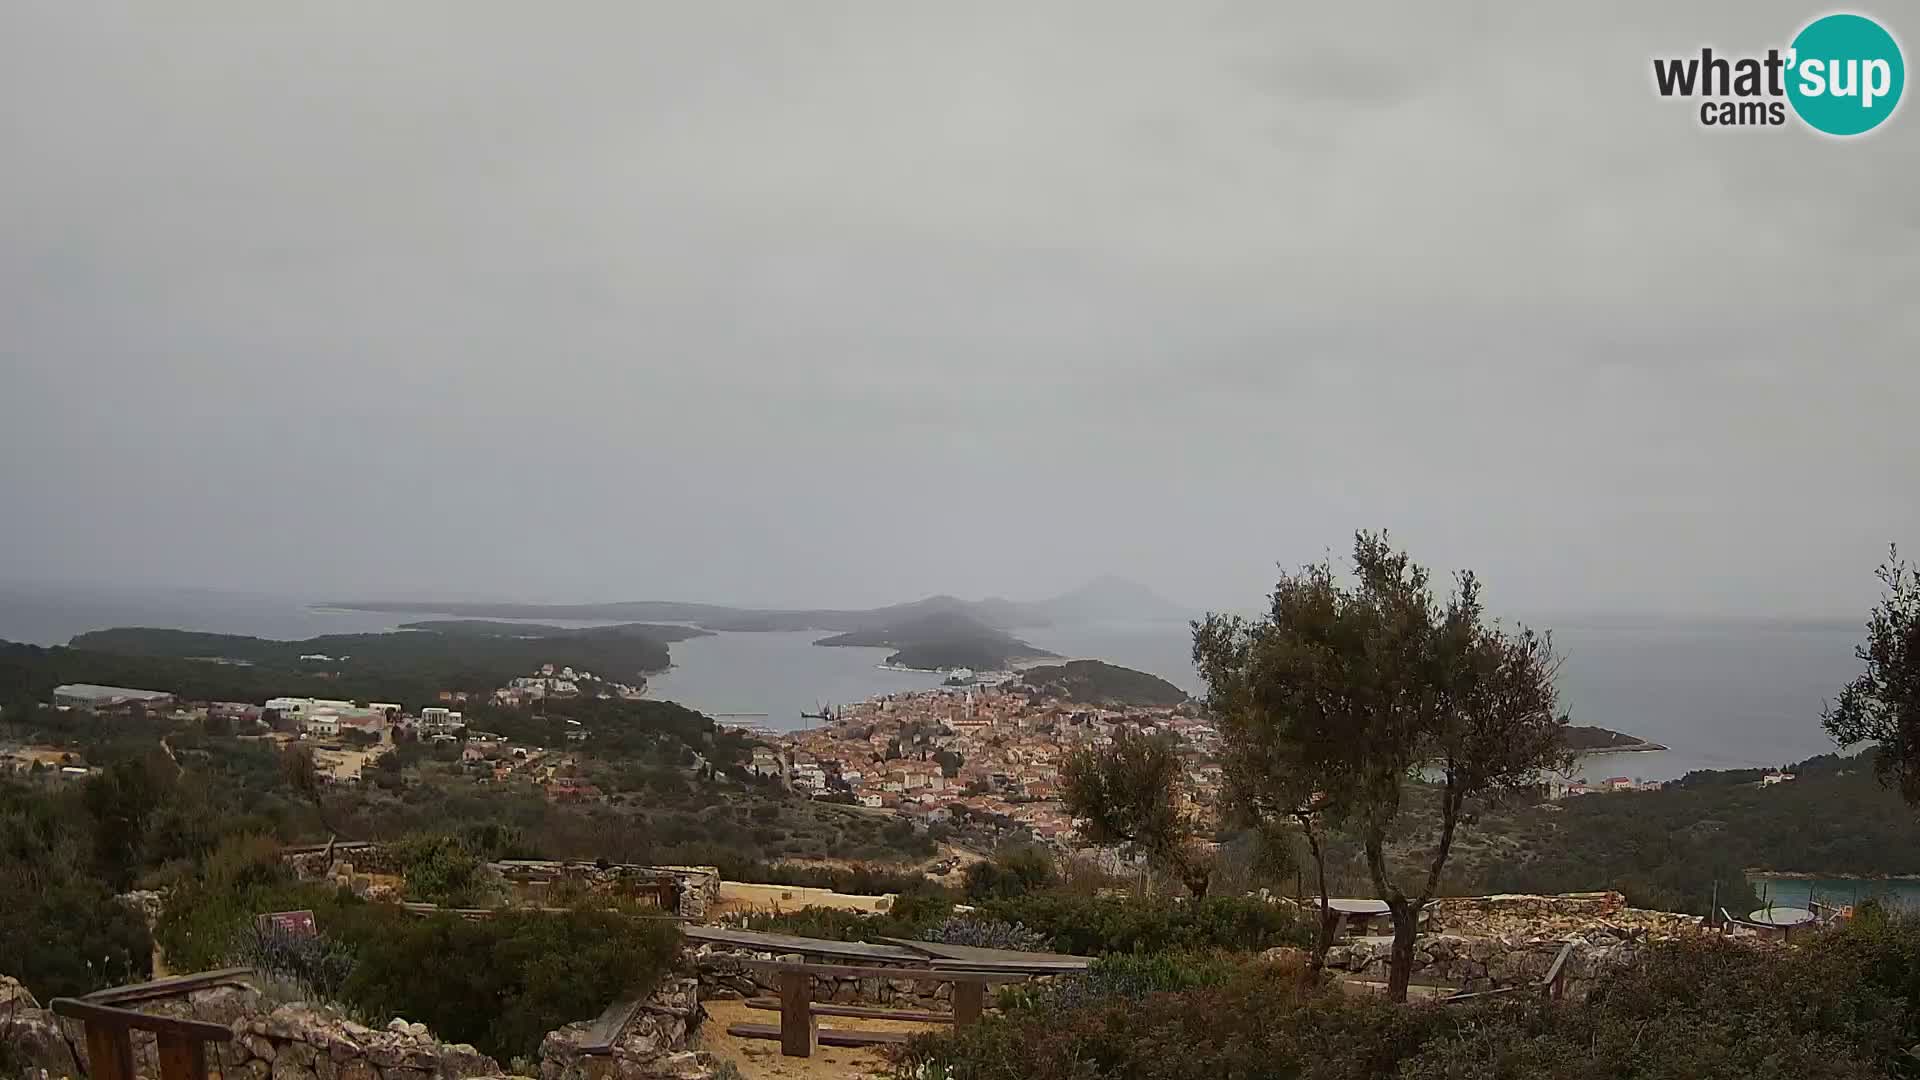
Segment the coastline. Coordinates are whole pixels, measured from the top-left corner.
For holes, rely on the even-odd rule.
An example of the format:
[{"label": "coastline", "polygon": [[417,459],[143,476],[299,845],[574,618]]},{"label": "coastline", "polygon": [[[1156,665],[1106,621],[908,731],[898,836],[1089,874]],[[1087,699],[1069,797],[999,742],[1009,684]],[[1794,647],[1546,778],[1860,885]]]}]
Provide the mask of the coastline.
[{"label": "coastline", "polygon": [[1749,868],[1742,871],[1750,879],[1757,878],[1773,880],[1801,880],[1886,881],[1920,881],[1920,873],[1863,875],[1859,874],[1837,873],[1789,872]]},{"label": "coastline", "polygon": [[1656,743],[1643,741],[1635,744],[1619,746],[1611,746],[1587,750],[1576,751],[1576,755],[1582,758],[1624,753],[1655,752],[1664,752],[1671,751],[1670,747]]}]

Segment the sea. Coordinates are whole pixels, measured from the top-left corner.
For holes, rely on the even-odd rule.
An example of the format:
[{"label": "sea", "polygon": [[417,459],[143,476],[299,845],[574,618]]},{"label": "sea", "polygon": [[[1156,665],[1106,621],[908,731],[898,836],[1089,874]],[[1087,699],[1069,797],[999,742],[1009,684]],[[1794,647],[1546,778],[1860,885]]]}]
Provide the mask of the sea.
[{"label": "sea", "polygon": [[[1664,745],[1665,751],[1606,754],[1583,758],[1578,771],[1591,781],[1620,776],[1649,781],[1674,779],[1696,769],[1776,767],[1835,749],[1818,726],[1821,708],[1859,669],[1852,652],[1863,631],[1846,623],[1720,618],[1558,616],[1529,618],[1530,625],[1551,627],[1564,662],[1558,679],[1563,705],[1575,723],[1606,727]],[[672,644],[672,669],[649,679],[648,694],[724,718],[786,731],[809,723],[802,715],[876,695],[937,686],[940,675],[883,668],[888,649],[813,646],[822,633],[723,633]],[[115,626],[168,627],[286,639],[386,630],[433,613],[353,612],[314,606],[318,598],[205,589],[148,589],[0,582],[0,640],[62,645],[77,633]],[[1181,621],[1065,624],[1019,631],[1027,641],[1066,657],[1100,659],[1158,675],[1193,693],[1203,689],[1190,660],[1190,629]]]}]

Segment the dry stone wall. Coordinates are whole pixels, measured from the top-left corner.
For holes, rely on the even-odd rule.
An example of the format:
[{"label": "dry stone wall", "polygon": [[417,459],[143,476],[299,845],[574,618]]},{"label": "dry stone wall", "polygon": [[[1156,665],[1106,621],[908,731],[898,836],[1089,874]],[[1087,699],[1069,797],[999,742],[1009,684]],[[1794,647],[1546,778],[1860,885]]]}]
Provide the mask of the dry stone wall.
[{"label": "dry stone wall", "polygon": [[641,1080],[645,1078],[668,1078],[684,1080],[707,1077],[719,1067],[712,1055],[685,1049],[689,1033],[702,1017],[698,979],[688,977],[670,980],[636,1011],[610,1053],[587,1053],[581,1048],[592,1039],[595,1025],[587,1022],[570,1024],[547,1035],[540,1046],[540,1080]]},{"label": "dry stone wall", "polygon": [[[1442,899],[1431,904],[1432,916],[1416,942],[1413,971],[1419,981],[1481,991],[1539,983],[1564,947],[1572,945],[1564,971],[1566,995],[1581,998],[1596,978],[1637,961],[1647,941],[1669,939],[1702,933],[1699,917],[1629,908],[1618,892],[1561,895],[1507,895]],[[1329,968],[1384,979],[1391,960],[1391,940],[1382,936],[1341,941],[1330,950],[1327,960]]]},{"label": "dry stone wall", "polygon": [[[470,1045],[438,1041],[424,1025],[396,1018],[380,1029],[360,1024],[331,1009],[299,1002],[272,1007],[252,986],[223,986],[139,1005],[139,1011],[225,1024],[235,1033],[230,1043],[208,1047],[223,1080],[466,1080],[507,1076],[500,1063]],[[592,1024],[576,1022],[548,1035],[541,1046],[540,1080],[705,1080],[718,1067],[712,1056],[685,1050],[688,1037],[701,1017],[697,979],[686,977],[669,981],[638,1009],[611,1053],[587,1054],[581,1047]],[[0,1045],[5,1048],[6,1077],[35,1080],[86,1076],[88,1067],[83,1025],[44,1010],[18,981],[0,975]],[[137,1074],[150,1079],[159,1075],[152,1034],[135,1031],[133,1037]]]},{"label": "dry stone wall", "polygon": [[[810,959],[798,953],[784,954],[704,945],[690,953],[703,999],[778,996],[778,977],[774,972],[744,964],[749,960],[779,960],[802,962]],[[863,1004],[938,1011],[951,1011],[952,984],[875,977],[859,978],[813,975],[812,980],[812,1001],[848,1004]],[[858,966],[908,969],[908,965],[862,960]]]},{"label": "dry stone wall", "polygon": [[235,1039],[219,1051],[223,1075],[231,1080],[396,1080],[458,1080],[505,1075],[499,1064],[467,1043],[446,1044],[434,1038],[423,1025],[396,1018],[384,1029],[373,1029],[346,1019],[335,1012],[302,1003],[281,1006],[268,1014],[235,1022]]},{"label": "dry stone wall", "polygon": [[[717,905],[721,879],[716,866],[655,866],[569,861],[514,860],[488,863],[489,871],[509,886],[526,878],[582,883],[590,893],[617,894],[635,884],[664,880],[673,883],[677,897],[676,914],[699,920]],[[331,880],[362,895],[382,892],[370,879],[374,874],[393,878],[405,870],[388,845],[374,841],[335,845],[330,854],[326,849],[298,848],[284,853],[283,859],[303,881]]]}]

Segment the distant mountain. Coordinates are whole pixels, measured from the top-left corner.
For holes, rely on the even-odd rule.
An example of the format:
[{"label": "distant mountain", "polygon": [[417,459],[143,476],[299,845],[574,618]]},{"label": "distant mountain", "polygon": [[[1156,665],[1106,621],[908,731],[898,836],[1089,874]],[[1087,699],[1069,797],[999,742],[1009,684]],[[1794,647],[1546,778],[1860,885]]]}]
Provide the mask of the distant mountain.
[{"label": "distant mountain", "polygon": [[1097,660],[1073,660],[1061,665],[1043,665],[1027,669],[1021,676],[1021,682],[1051,696],[1077,703],[1113,706],[1172,706],[1186,702],[1189,696],[1176,686],[1154,675]]},{"label": "distant mountain", "polygon": [[1193,614],[1137,583],[1105,575],[1065,593],[1040,601],[1013,601],[997,597],[974,602],[943,594],[873,609],[756,609],[701,603],[645,600],[586,604],[532,604],[491,602],[363,601],[331,603],[317,606],[356,611],[431,613],[473,620],[532,619],[688,624],[710,631],[783,631],[816,630],[848,632],[883,630],[919,616],[958,614],[988,627],[1006,630],[1065,622],[1183,620]]},{"label": "distant mountain", "polygon": [[913,614],[886,625],[845,633],[814,642],[821,646],[858,646],[895,648],[887,663],[932,671],[960,667],[978,670],[1001,670],[1018,660],[1044,658],[1057,655],[1034,646],[959,610],[930,610]]},{"label": "distant mountain", "polygon": [[1051,598],[1022,606],[1051,621],[1067,622],[1084,621],[1129,621],[1186,620],[1194,614],[1136,582],[1110,575],[1096,578],[1077,588]]}]

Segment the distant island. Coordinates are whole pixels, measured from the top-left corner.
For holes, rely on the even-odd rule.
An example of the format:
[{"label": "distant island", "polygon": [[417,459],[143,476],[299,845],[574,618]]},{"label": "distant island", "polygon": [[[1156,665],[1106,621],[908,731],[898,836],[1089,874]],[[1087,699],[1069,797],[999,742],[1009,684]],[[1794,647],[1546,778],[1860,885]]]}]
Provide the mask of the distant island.
[{"label": "distant island", "polygon": [[605,638],[632,637],[667,643],[714,635],[712,631],[683,625],[640,623],[623,623],[590,627],[563,627],[538,623],[481,619],[440,619],[415,621],[400,624],[400,629],[427,631],[445,634],[485,637],[515,638],[525,640],[547,638]]},{"label": "distant island", "polygon": [[1174,684],[1151,674],[1097,660],[1070,660],[1064,664],[1035,666],[1022,671],[1021,682],[1044,693],[1070,701],[1106,706],[1167,707],[1184,703],[1190,697]]},{"label": "distant island", "polygon": [[1570,749],[1581,754],[1662,751],[1670,749],[1664,745],[1644,740],[1638,737],[1595,726],[1570,726],[1565,729],[1566,740]]},{"label": "distant island", "polygon": [[946,611],[918,615],[881,626],[820,639],[813,644],[830,647],[843,646],[884,647],[896,650],[885,662],[892,666],[934,671],[961,668],[977,670],[1003,670],[1016,661],[1051,658],[1055,655],[958,611]]},{"label": "distant island", "polygon": [[547,664],[590,672],[599,679],[639,690],[648,676],[670,666],[669,643],[705,633],[688,627],[630,624],[585,628],[456,621],[384,633],[342,634],[292,640],[142,627],[122,627],[77,634],[65,648],[5,645],[0,661],[0,682],[19,685],[38,700],[59,683],[86,682],[159,689],[202,700],[253,700],[282,695],[344,697],[414,705],[435,700],[442,691],[486,694]]},{"label": "distant island", "polygon": [[993,629],[1007,630],[1083,621],[1183,621],[1196,614],[1153,593],[1148,587],[1107,575],[1053,597],[1037,601],[1015,601],[998,598],[970,601],[941,594],[910,602],[869,609],[763,609],[688,602],[650,600],[573,604],[398,600],[328,602],[315,607],[349,611],[431,613],[477,620],[544,619],[688,624],[711,631],[758,632],[814,630],[844,632],[883,632],[922,616],[961,615]]}]

